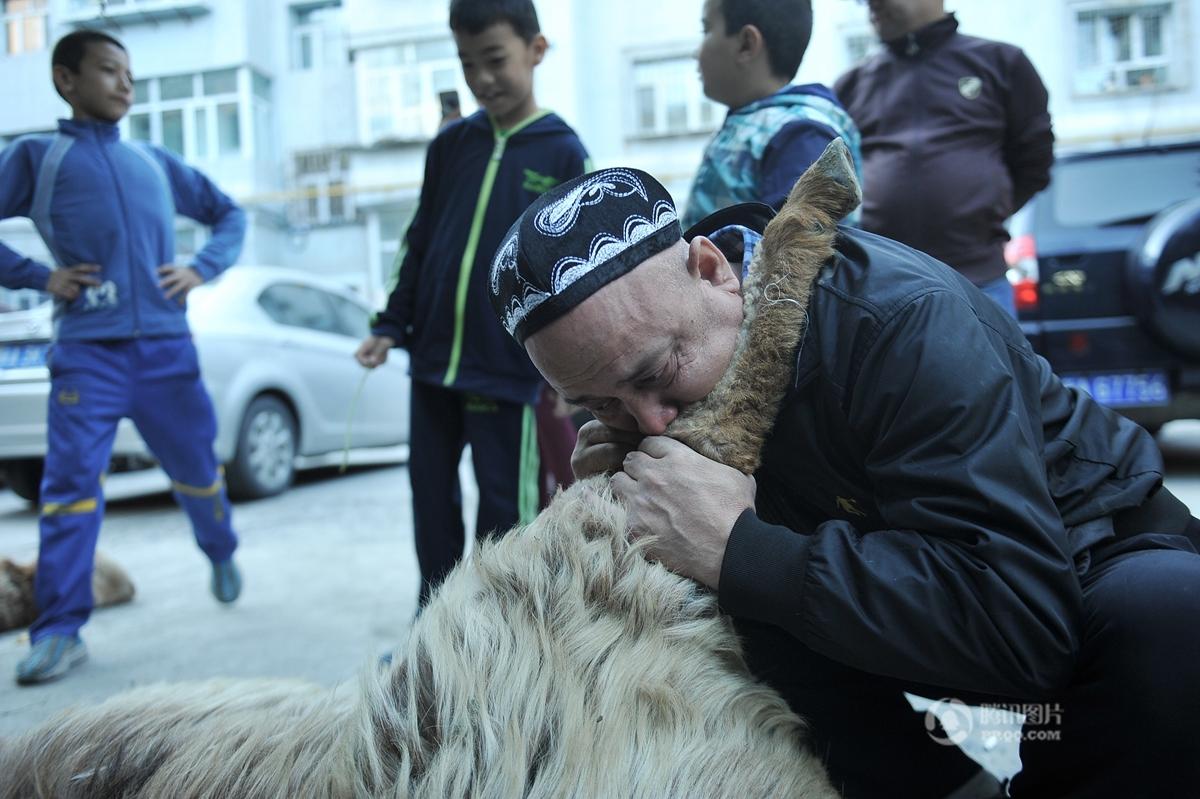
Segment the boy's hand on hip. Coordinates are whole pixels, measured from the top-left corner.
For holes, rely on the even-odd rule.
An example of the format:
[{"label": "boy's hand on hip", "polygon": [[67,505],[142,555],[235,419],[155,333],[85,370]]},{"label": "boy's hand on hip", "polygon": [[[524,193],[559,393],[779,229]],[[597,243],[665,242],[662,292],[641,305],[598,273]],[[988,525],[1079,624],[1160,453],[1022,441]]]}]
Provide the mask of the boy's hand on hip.
[{"label": "boy's hand on hip", "polygon": [[86,263],[80,263],[69,267],[65,267],[52,270],[45,289],[49,293],[60,299],[71,301],[77,298],[82,287],[100,285],[100,279],[95,275],[101,271],[100,265]]},{"label": "boy's hand on hip", "polygon": [[610,485],[627,508],[628,532],[633,537],[654,536],[648,554],[673,571],[717,590],[727,542],[733,527],[742,512],[754,507],[756,488],[754,478],[703,456],[676,440],[657,436],[646,438],[637,451],[629,453],[624,462],[624,471],[613,475]]},{"label": "boy's hand on hip", "polygon": [[389,350],[396,346],[396,341],[389,336],[381,335],[369,335],[360,345],[355,354],[355,359],[363,366],[369,369],[374,369],[387,361]]},{"label": "boy's hand on hip", "polygon": [[159,285],[167,299],[175,299],[182,304],[191,290],[203,283],[203,279],[193,267],[180,267],[173,265],[162,265],[157,270],[160,277]]}]

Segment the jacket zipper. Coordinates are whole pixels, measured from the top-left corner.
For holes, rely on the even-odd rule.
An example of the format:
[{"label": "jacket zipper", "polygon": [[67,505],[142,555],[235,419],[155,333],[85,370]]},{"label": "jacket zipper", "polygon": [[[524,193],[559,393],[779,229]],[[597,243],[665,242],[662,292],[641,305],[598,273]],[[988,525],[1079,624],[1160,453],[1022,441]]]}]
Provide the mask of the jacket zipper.
[{"label": "jacket zipper", "polygon": [[529,125],[552,112],[543,109],[506,131],[500,131],[492,122],[495,133],[494,146],[483,179],[462,259],[456,288],[454,333],[448,365],[442,382],[444,386],[451,386],[457,378],[461,357],[465,324],[466,304],[471,274],[482,229],[494,184],[508,140]]},{"label": "jacket zipper", "polygon": [[112,177],[114,187],[119,197],[126,234],[125,248],[130,280],[129,285],[129,299],[133,317],[133,337],[140,337],[140,316],[138,304],[138,281],[133,261],[132,237],[130,227],[130,216],[123,190],[106,145],[97,138],[97,143]]}]

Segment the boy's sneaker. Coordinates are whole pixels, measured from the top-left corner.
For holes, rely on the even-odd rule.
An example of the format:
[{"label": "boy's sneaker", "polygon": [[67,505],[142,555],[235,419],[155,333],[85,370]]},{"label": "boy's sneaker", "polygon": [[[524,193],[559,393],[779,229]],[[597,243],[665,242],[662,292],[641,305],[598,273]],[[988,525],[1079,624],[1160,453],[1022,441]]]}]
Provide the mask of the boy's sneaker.
[{"label": "boy's sneaker", "polygon": [[41,683],[56,679],[66,674],[69,670],[87,659],[86,647],[78,635],[49,635],[34,643],[29,654],[17,664],[16,680],[19,685],[29,685]]},{"label": "boy's sneaker", "polygon": [[218,601],[228,604],[233,602],[239,597],[242,585],[241,575],[233,560],[229,559],[220,563],[214,563],[211,584],[211,591]]}]

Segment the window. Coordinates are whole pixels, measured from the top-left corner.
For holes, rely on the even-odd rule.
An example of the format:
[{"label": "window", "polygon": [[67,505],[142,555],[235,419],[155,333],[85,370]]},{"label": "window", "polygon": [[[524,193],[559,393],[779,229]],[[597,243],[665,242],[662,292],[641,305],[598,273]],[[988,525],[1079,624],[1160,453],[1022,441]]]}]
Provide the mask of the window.
[{"label": "window", "polygon": [[349,167],[348,155],[332,150],[297,154],[295,159],[297,183],[301,190],[302,200],[297,210],[304,223],[311,226],[340,223],[354,220],[355,214],[351,196],[347,190],[346,178]]},{"label": "window", "polygon": [[226,69],[203,73],[203,91],[206,96],[237,93],[237,69]]},{"label": "window", "polygon": [[0,0],[0,18],[3,22],[5,37],[5,54],[12,55],[41,51],[47,48],[47,17],[46,0]]},{"label": "window", "polygon": [[633,132],[635,136],[667,136],[711,131],[717,126],[721,117],[717,106],[703,95],[702,85],[697,75],[694,57],[681,55],[662,58],[638,60],[633,63]]},{"label": "window", "polygon": [[277,284],[264,290],[258,300],[259,304],[274,321],[284,325],[328,333],[341,333],[340,324],[335,314],[328,294],[313,288],[291,284]]},{"label": "window", "polygon": [[162,130],[162,145],[181,157],[185,157],[184,147],[183,111],[178,109],[164,111],[161,116]]},{"label": "window", "polygon": [[1160,2],[1113,8],[1107,5],[1097,8],[1092,2],[1075,10],[1076,53],[1075,92],[1084,95],[1125,93],[1176,87],[1181,79],[1173,62],[1175,23],[1173,4]]},{"label": "window", "polygon": [[291,42],[291,69],[296,70],[312,70],[320,67],[326,62],[325,39],[327,32],[338,32],[341,11],[340,7],[302,9],[292,11]]},{"label": "window", "polygon": [[[1182,201],[1200,196],[1200,150],[1186,147],[1157,149],[1059,162],[1054,169],[1053,180],[1046,199],[1036,205],[1040,228],[1058,230],[1073,228],[1099,228],[1144,223],[1163,209]],[[1113,186],[1121,186],[1121,191],[1112,191]]]},{"label": "window", "polygon": [[129,116],[129,123],[130,137],[138,140],[151,141],[151,118],[149,114],[145,113],[134,113]]},{"label": "window", "polygon": [[334,307],[339,327],[339,332],[350,337],[360,340],[365,338],[370,332],[370,316],[368,312],[358,305],[342,297],[334,295],[328,295]]},{"label": "window", "polygon": [[237,102],[223,103],[216,107],[217,123],[218,152],[222,155],[235,154],[240,153],[241,141],[239,110]]},{"label": "window", "polygon": [[[134,82],[134,104],[128,119],[128,133],[131,138],[154,142],[190,161],[205,161],[220,157],[248,156],[252,148],[256,157],[269,158],[269,150],[264,144],[270,137],[272,117],[271,80],[251,69],[236,67],[208,72],[139,79]],[[239,76],[242,71],[248,72],[250,80],[245,88]],[[254,132],[254,145],[246,142],[252,128]],[[253,118],[247,119],[247,109]]]},{"label": "window", "polygon": [[165,101],[193,97],[195,78],[191,75],[166,77],[159,79],[159,91],[160,99]]},{"label": "window", "polygon": [[356,78],[358,97],[360,136],[366,144],[383,140],[424,140],[436,135],[442,116],[442,94],[456,91],[460,97],[469,97],[453,43],[449,38],[434,39],[372,48],[358,51],[355,57]]}]

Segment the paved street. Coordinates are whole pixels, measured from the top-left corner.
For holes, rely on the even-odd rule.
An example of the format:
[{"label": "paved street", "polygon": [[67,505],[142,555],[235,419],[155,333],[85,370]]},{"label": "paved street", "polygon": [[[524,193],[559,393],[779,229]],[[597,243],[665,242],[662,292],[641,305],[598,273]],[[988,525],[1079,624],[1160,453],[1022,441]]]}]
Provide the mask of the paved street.
[{"label": "paved street", "polygon": [[[333,469],[305,475],[298,486],[280,497],[236,505],[233,516],[242,541],[237,557],[246,580],[243,595],[233,607],[220,606],[209,593],[209,565],[192,540],[185,517],[162,490],[167,480],[159,473],[112,476],[107,493],[142,495],[110,503],[99,548],[129,571],[138,591],[133,603],[97,611],[84,632],[91,656],[89,662],[66,680],[47,686],[20,689],[12,681],[13,670],[29,644],[24,631],[0,635],[0,736],[26,729],[51,712],[78,701],[98,699],[137,684],[223,676],[275,676],[303,678],[330,685],[353,676],[356,670],[402,639],[415,608],[416,587],[407,477],[403,467],[359,469],[340,478]],[[0,553],[24,562],[36,554],[36,516],[9,492],[0,495]]]},{"label": "paved street", "polygon": [[[302,678],[330,686],[351,677],[404,636],[415,607],[416,567],[412,549],[408,480],[403,466],[360,468],[340,477],[332,468],[307,474],[284,496],[235,506],[235,522],[243,541],[238,557],[247,582],[242,598],[234,607],[220,607],[208,593],[209,567],[191,539],[185,519],[163,491],[166,479],[159,473],[117,475],[107,482],[111,500],[99,548],[129,571],[139,591],[132,604],[98,611],[85,630],[91,661],[63,682],[31,688],[16,688],[11,675],[28,644],[24,631],[0,635],[0,736],[20,732],[73,702],[98,700],[135,685],[221,676],[270,676]],[[1169,465],[1168,487],[1200,513],[1200,423],[1178,423],[1165,429],[1162,441]],[[35,513],[9,492],[0,491],[0,553],[23,562],[36,552]],[[964,747],[999,774],[1011,774],[1018,769],[1015,746],[1001,735],[974,735]],[[473,493],[468,489],[464,501],[473,506]]]}]

